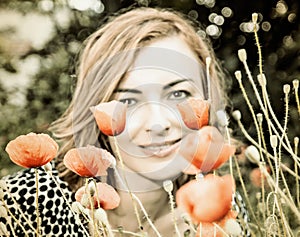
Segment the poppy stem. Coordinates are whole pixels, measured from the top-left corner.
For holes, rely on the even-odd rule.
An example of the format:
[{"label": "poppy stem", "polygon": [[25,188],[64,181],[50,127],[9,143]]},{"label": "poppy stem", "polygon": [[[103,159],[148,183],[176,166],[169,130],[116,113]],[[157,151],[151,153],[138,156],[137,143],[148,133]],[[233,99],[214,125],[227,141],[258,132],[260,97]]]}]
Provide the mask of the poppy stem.
[{"label": "poppy stem", "polygon": [[[143,205],[139,199],[134,193],[130,192],[129,192],[131,195],[131,197],[134,205],[135,203],[136,205],[135,200],[138,203],[144,215],[150,226],[154,231],[157,235],[159,237],[161,237],[160,233],[158,231],[149,217],[148,213],[147,212],[143,206]],[[116,175],[120,181],[121,183],[122,181],[122,185],[125,186],[121,177],[120,176],[120,175],[117,169],[115,168],[114,170]],[[138,215],[137,210],[136,208],[136,215]]]},{"label": "poppy stem", "polygon": [[206,60],[206,77],[207,85],[207,89],[208,95],[207,93],[208,99],[208,101],[212,102],[210,101],[212,101],[211,94],[211,86],[210,71],[211,59],[211,57],[207,57]]},{"label": "poppy stem", "polygon": [[40,224],[39,209],[39,205],[38,201],[39,195],[39,179],[38,168],[34,168],[35,172],[36,182],[36,220],[37,224],[36,231],[36,236],[39,236],[40,232]]},{"label": "poppy stem", "polygon": [[[122,170],[122,173],[123,179],[125,183],[126,188],[129,193],[134,208],[134,212],[136,216],[139,228],[142,230],[142,222],[141,222],[136,203],[133,197],[133,194],[130,189],[128,183],[126,176],[124,172],[125,168],[123,160],[121,155],[119,149],[116,138],[116,136],[113,137],[114,146],[116,150],[116,155],[120,162]],[[120,177],[120,181],[122,180]],[[118,171],[117,174],[119,175]],[[117,169],[114,170],[117,171]]]},{"label": "poppy stem", "polygon": [[[26,217],[21,209],[19,205],[16,201],[12,194],[9,192],[8,193],[9,195],[11,199],[12,199],[14,203],[14,207],[16,207],[16,209],[20,212],[21,216],[25,219],[26,225],[27,223],[29,227],[34,231],[36,231],[34,227],[33,227],[31,223]],[[3,202],[4,204],[4,200],[2,200]],[[13,215],[12,212],[11,215]]]},{"label": "poppy stem", "polygon": [[[55,178],[56,177],[52,175],[51,171],[47,171],[47,172],[50,176],[56,185],[62,195],[63,199],[64,199],[66,204],[69,208],[74,216],[74,217],[78,217],[79,216],[75,213],[66,197],[66,196],[61,188],[59,184]],[[80,221],[76,221],[79,219],[77,218],[75,218],[76,223],[79,224],[79,225],[85,233],[86,236],[90,236],[89,235],[86,230],[82,223]]]},{"label": "poppy stem", "polygon": [[[225,128],[227,136],[227,139],[230,146],[231,144],[231,139],[229,130],[227,125],[226,124]],[[232,161],[232,157],[231,155],[229,159],[230,173],[233,178],[233,166]]]},{"label": "poppy stem", "polygon": [[124,234],[137,237],[144,237],[144,235],[142,234],[131,232],[132,231],[121,230],[117,229],[119,230],[112,230],[112,232]]},{"label": "poppy stem", "polygon": [[247,204],[249,207],[250,212],[253,217],[253,218],[257,225],[258,226],[258,230],[262,236],[262,232],[261,227],[255,215],[250,201],[247,192],[244,181],[242,177],[242,176],[238,162],[236,156],[234,156],[234,159],[238,175],[243,191],[246,199]]},{"label": "poppy stem", "polygon": [[228,237],[230,237],[225,231],[224,229],[214,222],[213,221],[214,229],[214,233],[217,234],[217,230],[220,230],[218,231],[222,232],[223,236]]},{"label": "poppy stem", "polygon": [[168,180],[163,183],[164,190],[168,193],[169,199],[169,201],[171,212],[173,223],[175,230],[176,233],[178,237],[181,237],[180,232],[177,225],[177,219],[175,215],[174,205],[175,207],[174,197],[172,193],[173,189],[173,185],[172,181]]},{"label": "poppy stem", "polygon": [[97,225],[95,218],[94,207],[94,202],[93,197],[90,192],[88,185],[89,185],[88,179],[86,179],[86,193],[87,193],[90,204],[91,212],[91,218],[93,225],[93,236],[98,237],[99,235]]},{"label": "poppy stem", "polygon": [[132,193],[133,198],[134,198],[139,205],[149,224],[152,228],[158,237],[162,237],[154,225],[149,217],[149,216],[144,207],[139,199],[136,195]]},{"label": "poppy stem", "polygon": [[201,223],[200,221],[199,226],[200,237],[202,237],[202,221]]},{"label": "poppy stem", "polygon": [[[297,175],[296,182],[296,198],[298,207],[300,208],[300,198],[299,187],[298,172],[298,168],[296,162],[294,166],[294,167],[296,175]],[[295,137],[294,140],[294,149],[295,155],[299,155],[297,154],[298,150],[299,138],[297,137]]]},{"label": "poppy stem", "polygon": [[[259,145],[249,134],[244,127],[241,121],[239,119],[238,124],[238,125],[244,135],[251,143],[257,147],[259,147]],[[288,167],[282,163],[280,164],[281,168],[282,168],[296,178],[299,179],[299,178],[298,174],[297,174]],[[265,149],[261,148],[263,153],[267,154],[272,160],[276,159]],[[298,166],[298,163],[295,164]]]},{"label": "poppy stem", "polygon": [[[24,227],[15,216],[10,210],[3,199],[1,200],[4,206],[9,214],[18,225],[20,226],[24,233],[26,237],[28,237],[28,235]],[[10,227],[14,237],[15,235],[16,237],[15,231],[14,233],[14,228],[12,227],[10,221],[9,223]]]},{"label": "poppy stem", "polygon": [[293,81],[293,85],[295,97],[296,102],[299,115],[300,117],[300,102],[298,93],[299,85],[299,81],[298,79],[294,79]]}]

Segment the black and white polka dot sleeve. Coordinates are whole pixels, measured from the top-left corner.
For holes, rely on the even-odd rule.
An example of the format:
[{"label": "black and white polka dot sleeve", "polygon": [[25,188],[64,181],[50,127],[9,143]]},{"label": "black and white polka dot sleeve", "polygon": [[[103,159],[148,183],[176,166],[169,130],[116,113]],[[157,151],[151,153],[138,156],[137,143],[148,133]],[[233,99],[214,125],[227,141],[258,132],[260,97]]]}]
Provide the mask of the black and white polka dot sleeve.
[{"label": "black and white polka dot sleeve", "polygon": [[235,192],[233,196],[232,203],[233,210],[237,212],[238,216],[237,215],[237,220],[240,225],[242,229],[242,236],[249,237],[251,236],[250,229],[249,225],[248,224],[250,220],[249,217],[249,215],[242,197],[239,192]]},{"label": "black and white polka dot sleeve", "polygon": [[[36,178],[34,169],[27,169],[10,176],[7,176],[2,179],[5,183],[7,187],[0,203],[1,208],[7,212],[7,216],[0,216],[0,220],[3,229],[2,232],[6,231],[5,235],[12,236],[26,236],[24,232],[26,232],[28,236],[35,236],[36,226],[37,228],[36,211]],[[67,183],[57,178],[57,171],[53,169],[52,173],[60,187],[60,189],[48,173],[46,173],[42,168],[38,168],[38,175],[39,195],[38,199],[40,222],[40,230],[41,236],[85,236],[82,227],[79,225],[62,195],[62,191],[70,204],[74,201],[74,197],[72,193],[67,187]]]}]

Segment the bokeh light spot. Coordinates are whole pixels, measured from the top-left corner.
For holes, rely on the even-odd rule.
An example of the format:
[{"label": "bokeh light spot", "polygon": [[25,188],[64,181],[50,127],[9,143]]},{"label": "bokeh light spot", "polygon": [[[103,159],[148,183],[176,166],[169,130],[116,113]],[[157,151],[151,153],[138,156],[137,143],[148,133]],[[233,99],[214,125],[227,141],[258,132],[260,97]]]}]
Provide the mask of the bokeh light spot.
[{"label": "bokeh light spot", "polygon": [[234,12],[230,9],[232,8],[227,7],[223,7],[225,8],[222,8],[221,12],[223,16],[227,18],[232,17],[233,13]]}]

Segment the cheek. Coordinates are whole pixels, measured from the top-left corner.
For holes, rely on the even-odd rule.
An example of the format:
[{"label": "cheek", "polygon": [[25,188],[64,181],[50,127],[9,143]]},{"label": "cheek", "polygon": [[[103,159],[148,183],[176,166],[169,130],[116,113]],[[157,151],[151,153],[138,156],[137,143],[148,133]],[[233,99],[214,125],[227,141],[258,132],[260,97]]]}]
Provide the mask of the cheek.
[{"label": "cheek", "polygon": [[134,140],[140,133],[144,131],[144,125],[147,120],[147,115],[146,117],[147,112],[145,109],[141,108],[137,109],[128,111],[126,119],[126,126],[125,131],[129,140]]}]

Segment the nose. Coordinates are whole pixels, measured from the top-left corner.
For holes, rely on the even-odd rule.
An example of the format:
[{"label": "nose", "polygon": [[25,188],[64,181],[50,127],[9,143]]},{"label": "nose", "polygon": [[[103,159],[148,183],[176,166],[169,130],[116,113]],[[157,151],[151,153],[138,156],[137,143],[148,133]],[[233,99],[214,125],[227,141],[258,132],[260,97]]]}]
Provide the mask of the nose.
[{"label": "nose", "polygon": [[160,104],[151,103],[147,105],[148,117],[145,124],[145,131],[149,133],[152,133],[158,135],[164,135],[169,131],[171,126],[170,115],[170,111],[164,106]]}]

